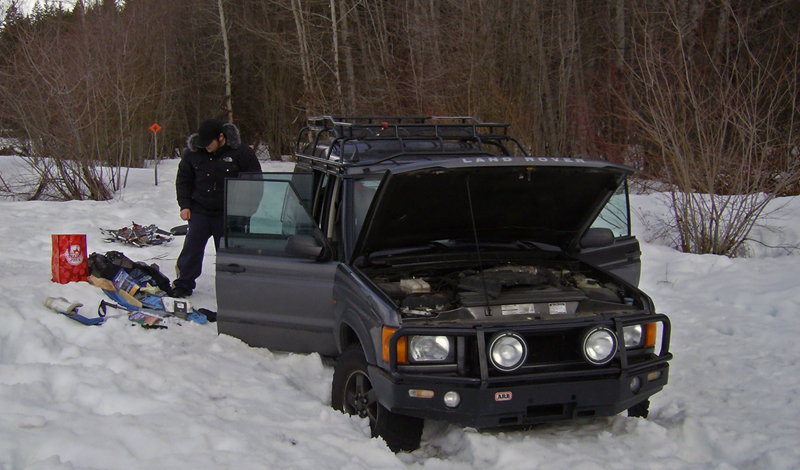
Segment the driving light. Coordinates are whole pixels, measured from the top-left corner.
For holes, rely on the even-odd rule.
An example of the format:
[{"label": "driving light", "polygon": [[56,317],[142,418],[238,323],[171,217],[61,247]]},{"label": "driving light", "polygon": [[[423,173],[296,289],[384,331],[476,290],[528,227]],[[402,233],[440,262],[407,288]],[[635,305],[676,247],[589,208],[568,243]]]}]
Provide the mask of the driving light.
[{"label": "driving light", "polygon": [[443,361],[448,358],[450,351],[450,342],[447,336],[410,336],[408,342],[408,348],[409,358],[411,362],[432,362]]},{"label": "driving light", "polygon": [[643,338],[643,330],[642,325],[636,325],[632,326],[627,326],[623,328],[625,347],[628,348],[633,348],[641,346]]},{"label": "driving light", "polygon": [[527,356],[527,349],[526,344],[522,337],[512,332],[505,332],[497,335],[492,339],[489,348],[489,357],[493,366],[502,371],[510,372],[517,369],[524,363]]},{"label": "driving light", "polygon": [[449,391],[444,394],[443,400],[444,404],[449,408],[454,408],[458,406],[460,402],[460,396],[457,392],[453,391]]},{"label": "driving light", "polygon": [[602,365],[611,361],[616,353],[617,347],[617,339],[614,332],[604,327],[597,327],[587,331],[583,340],[583,353],[586,360],[592,364],[597,365]]}]

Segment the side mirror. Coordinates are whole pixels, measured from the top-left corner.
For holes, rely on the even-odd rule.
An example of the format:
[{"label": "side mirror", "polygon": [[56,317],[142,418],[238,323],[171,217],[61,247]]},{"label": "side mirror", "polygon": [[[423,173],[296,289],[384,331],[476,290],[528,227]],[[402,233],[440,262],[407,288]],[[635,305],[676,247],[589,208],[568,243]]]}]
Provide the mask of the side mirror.
[{"label": "side mirror", "polygon": [[613,245],[615,240],[615,236],[612,230],[607,228],[589,228],[580,240],[580,247],[584,249],[607,247]]},{"label": "side mirror", "polygon": [[323,251],[323,247],[319,245],[313,236],[309,235],[292,235],[287,241],[285,249],[286,252],[292,255],[305,258],[319,259]]}]

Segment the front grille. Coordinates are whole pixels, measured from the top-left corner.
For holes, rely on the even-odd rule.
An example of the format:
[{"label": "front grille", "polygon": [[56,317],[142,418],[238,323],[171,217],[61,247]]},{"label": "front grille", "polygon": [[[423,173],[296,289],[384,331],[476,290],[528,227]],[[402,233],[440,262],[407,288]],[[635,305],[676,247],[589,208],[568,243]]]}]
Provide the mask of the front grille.
[{"label": "front grille", "polygon": [[571,362],[581,360],[579,349],[580,331],[569,331],[567,332],[544,335],[525,335],[523,336],[528,346],[528,357],[525,365],[543,365],[562,362]]},{"label": "front grille", "polygon": [[[540,372],[570,371],[590,369],[597,370],[596,366],[589,365],[584,359],[580,349],[584,327],[579,328],[571,328],[556,332],[523,334],[523,336],[528,346],[528,355],[524,364],[516,371],[511,373],[522,374]],[[501,373],[490,367],[490,376]]]},{"label": "front grille", "polygon": [[478,342],[480,337],[472,337],[467,339],[468,355],[468,364],[460,370],[469,370],[468,376],[478,377],[480,360],[480,350],[483,349],[487,355],[488,373],[489,377],[507,377],[535,373],[587,370],[598,370],[597,366],[590,365],[584,360],[580,351],[580,342],[585,326],[543,332],[531,331],[527,332],[516,330],[524,339],[528,347],[528,353],[525,363],[517,370],[510,372],[498,370],[492,367],[488,357],[488,348],[495,333],[485,333],[484,338],[484,348],[479,348]]}]

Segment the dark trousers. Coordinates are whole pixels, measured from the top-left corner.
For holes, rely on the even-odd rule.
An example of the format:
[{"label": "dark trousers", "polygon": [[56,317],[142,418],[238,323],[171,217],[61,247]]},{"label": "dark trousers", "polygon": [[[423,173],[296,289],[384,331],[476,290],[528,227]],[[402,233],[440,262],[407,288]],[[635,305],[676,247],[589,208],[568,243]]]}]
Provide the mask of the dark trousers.
[{"label": "dark trousers", "polygon": [[176,262],[178,277],[174,282],[174,286],[190,290],[194,290],[196,286],[196,280],[201,274],[205,248],[209,238],[213,236],[216,250],[219,246],[224,232],[224,215],[206,215],[192,212],[182,250]]}]

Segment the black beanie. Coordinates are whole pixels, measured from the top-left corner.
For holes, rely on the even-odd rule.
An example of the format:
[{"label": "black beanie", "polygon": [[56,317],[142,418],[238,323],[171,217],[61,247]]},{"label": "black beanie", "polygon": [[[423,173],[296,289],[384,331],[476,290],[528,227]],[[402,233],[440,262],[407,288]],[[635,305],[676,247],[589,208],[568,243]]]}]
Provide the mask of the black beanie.
[{"label": "black beanie", "polygon": [[207,119],[201,123],[197,131],[198,139],[194,142],[198,148],[204,148],[209,146],[212,142],[218,138],[223,131],[223,126],[224,122],[216,119]]}]

